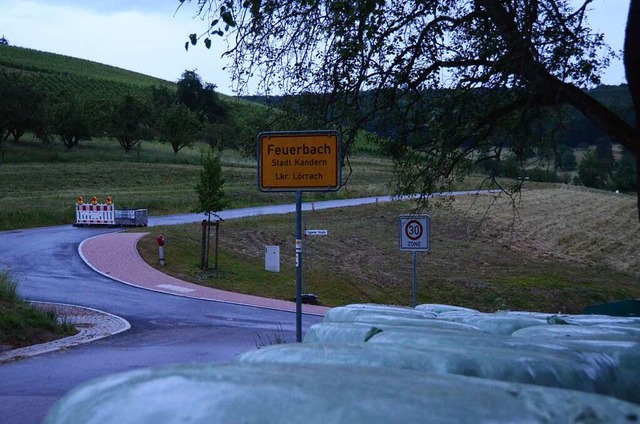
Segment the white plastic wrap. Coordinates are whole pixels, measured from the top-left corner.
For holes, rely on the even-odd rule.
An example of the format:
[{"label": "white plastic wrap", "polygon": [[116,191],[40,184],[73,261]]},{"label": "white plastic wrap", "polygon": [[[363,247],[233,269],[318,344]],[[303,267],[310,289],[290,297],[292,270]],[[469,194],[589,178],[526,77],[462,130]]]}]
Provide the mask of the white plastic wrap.
[{"label": "white plastic wrap", "polygon": [[203,364],[132,372],[105,378],[82,386],[74,390],[55,406],[46,419],[45,424],[142,424],[291,423],[320,424],[343,423],[474,423],[603,423],[610,424],[635,422],[640,414],[640,407],[613,398],[566,390],[448,375],[435,375],[403,370],[378,368],[366,369],[337,366],[245,365],[207,365]]},{"label": "white plastic wrap", "polygon": [[412,349],[401,346],[365,343],[348,345],[308,344],[274,346],[245,353],[239,359],[240,363],[262,364],[339,365],[366,367],[408,369],[426,373],[463,375],[487,379],[540,385],[610,395],[614,394],[609,370],[605,369],[598,373],[589,363],[570,353],[564,355],[559,352],[538,352],[479,346],[474,349],[450,346],[446,347],[434,346],[430,348]]},{"label": "white plastic wrap", "polygon": [[232,365],[199,364],[137,371],[108,377],[77,388],[59,402],[47,418],[47,424],[210,423],[402,423],[407,422],[446,423],[635,423],[640,422],[640,391],[636,388],[640,377],[640,320],[634,318],[558,315],[525,312],[487,314],[472,310],[444,305],[421,305],[417,310],[380,305],[351,305],[329,311],[323,323],[310,327],[303,344],[279,345],[245,353]]}]

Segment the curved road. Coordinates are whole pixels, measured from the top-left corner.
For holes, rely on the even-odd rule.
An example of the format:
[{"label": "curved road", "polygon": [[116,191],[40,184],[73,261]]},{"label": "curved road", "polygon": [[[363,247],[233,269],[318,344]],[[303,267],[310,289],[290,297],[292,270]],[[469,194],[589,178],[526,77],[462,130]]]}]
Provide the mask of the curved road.
[{"label": "curved road", "polygon": [[[40,423],[53,403],[71,389],[81,383],[105,375],[137,368],[189,362],[228,362],[237,355],[255,348],[259,335],[263,340],[272,336],[281,327],[285,333],[286,340],[295,341],[295,314],[264,309],[180,297],[139,289],[119,283],[95,273],[82,261],[77,252],[80,242],[90,237],[119,229],[76,228],[69,225],[63,226],[4,232],[0,233],[0,269],[9,269],[19,283],[19,294],[27,299],[80,305],[107,311],[127,319],[133,327],[129,331],[91,343],[18,361],[0,365],[0,424]],[[185,215],[151,219],[150,224],[199,222],[203,215]],[[319,321],[321,317],[304,316],[305,327]],[[262,211],[256,209],[242,212],[252,214]]]},{"label": "curved road", "polygon": [[[132,324],[131,330],[87,344],[0,365],[0,424],[18,424],[40,423],[54,402],[75,386],[97,377],[138,368],[190,362],[228,362],[239,354],[255,348],[258,339],[272,337],[281,327],[288,341],[295,341],[295,314],[286,312],[181,297],[144,290],[122,284],[97,274],[82,261],[77,252],[80,242],[92,236],[121,230],[114,229],[77,228],[68,225],[62,226],[0,232],[0,269],[9,269],[19,283],[18,290],[22,297],[32,300],[56,302],[91,307],[121,316]],[[225,220],[255,215],[289,213],[295,211],[294,204],[224,211],[220,214]],[[389,197],[372,198],[306,203],[302,210],[333,208],[388,201]],[[149,226],[201,222],[203,215],[189,214],[150,218]],[[321,317],[306,315],[303,320],[305,328],[320,321]]]}]

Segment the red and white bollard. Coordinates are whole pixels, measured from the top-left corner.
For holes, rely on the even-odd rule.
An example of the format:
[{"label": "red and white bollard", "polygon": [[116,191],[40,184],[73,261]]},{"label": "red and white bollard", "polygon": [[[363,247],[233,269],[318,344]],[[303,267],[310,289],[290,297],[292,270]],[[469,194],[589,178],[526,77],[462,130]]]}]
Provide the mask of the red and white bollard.
[{"label": "red and white bollard", "polygon": [[157,245],[158,243],[159,255],[159,262],[160,266],[164,266],[165,264],[164,249],[164,245],[165,239],[162,233],[156,237]]}]

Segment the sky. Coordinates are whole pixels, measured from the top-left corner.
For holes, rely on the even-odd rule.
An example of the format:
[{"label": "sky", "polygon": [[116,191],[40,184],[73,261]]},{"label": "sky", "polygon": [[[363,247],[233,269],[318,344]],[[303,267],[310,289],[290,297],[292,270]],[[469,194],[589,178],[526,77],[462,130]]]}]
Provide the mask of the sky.
[{"label": "sky", "polygon": [[[214,38],[211,49],[207,50],[201,43],[185,51],[184,45],[190,33],[198,33],[206,28],[206,23],[195,17],[195,5],[186,5],[176,12],[179,0],[0,0],[0,36],[4,35],[11,45],[86,59],[138,72],[171,81],[177,81],[184,70],[195,70],[206,82],[216,84],[219,92],[233,95],[230,72],[222,69],[230,63],[221,57],[226,45],[222,39]],[[590,6],[589,19],[592,28],[604,33],[606,42],[616,51],[621,51],[623,44],[625,23],[629,0],[594,0]],[[602,82],[613,86],[626,82],[621,61],[616,59],[604,74]]]}]

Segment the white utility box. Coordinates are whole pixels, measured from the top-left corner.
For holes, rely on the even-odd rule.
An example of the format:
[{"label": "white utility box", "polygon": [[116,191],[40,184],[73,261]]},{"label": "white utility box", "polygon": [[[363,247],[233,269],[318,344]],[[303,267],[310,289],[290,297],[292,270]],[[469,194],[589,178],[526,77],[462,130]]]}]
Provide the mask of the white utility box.
[{"label": "white utility box", "polygon": [[265,246],[265,270],[273,272],[280,272],[280,255],[279,246]]}]

